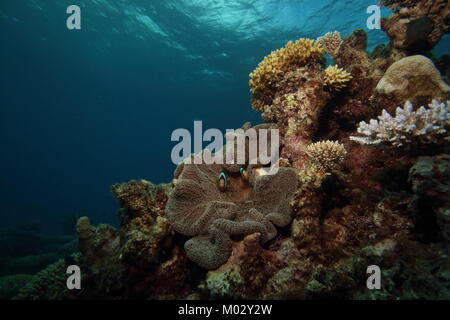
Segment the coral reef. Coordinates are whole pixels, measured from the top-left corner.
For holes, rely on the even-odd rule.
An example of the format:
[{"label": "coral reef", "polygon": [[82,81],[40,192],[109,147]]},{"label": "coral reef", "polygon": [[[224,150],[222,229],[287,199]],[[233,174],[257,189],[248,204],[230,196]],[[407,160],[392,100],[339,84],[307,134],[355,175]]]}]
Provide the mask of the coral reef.
[{"label": "coral reef", "polygon": [[[449,299],[450,182],[448,88],[432,61],[424,56],[448,30],[448,1],[385,0],[381,3],[397,10],[382,24],[391,40],[389,46],[379,46],[370,55],[367,51],[367,33],[358,29],[343,39],[338,32],[330,32],[316,40],[300,39],[268,55],[249,76],[253,108],[261,113],[265,123],[254,128],[278,128],[281,136],[279,171],[274,175],[266,175],[261,163],[250,164],[250,156],[246,152],[244,165],[182,163],[176,168],[172,184],[157,186],[143,179],[114,185],[112,189],[119,202],[119,229],[104,225],[93,226],[85,216],[78,219],[77,230],[80,254],[67,257],[34,276],[15,298],[32,299],[110,298],[118,299]],[[65,266],[75,262],[83,268],[83,289],[74,295],[64,290],[62,279],[52,276],[55,271],[60,275]],[[370,264],[380,266],[383,284],[380,290],[367,290],[367,268]],[[323,56],[324,51],[332,57],[335,65],[325,68]],[[444,58],[437,59],[440,71],[448,69]],[[213,155],[204,150],[190,159]],[[251,125],[247,123],[242,130],[250,129]],[[429,107],[413,107],[430,103]]]},{"label": "coral reef", "polygon": [[0,231],[0,299],[10,299],[17,294],[19,290],[31,279],[32,275],[41,271],[58,260],[76,251],[75,240],[75,236],[65,235],[48,235],[42,232],[39,223],[33,221],[14,228],[8,228]]},{"label": "coral reef", "polygon": [[326,91],[325,74],[321,63],[323,59],[323,49],[316,41],[309,39],[300,39],[295,42],[290,42],[283,48],[272,53],[266,57],[250,75],[250,88],[252,96],[252,105],[254,109],[263,112],[262,117],[266,122],[274,122],[279,125],[282,136],[291,140],[295,140],[298,144],[290,143],[293,150],[285,151],[292,156],[283,155],[292,162],[297,162],[301,166],[302,159],[305,155],[303,149],[311,140],[313,135],[317,129],[318,119],[331,94]]},{"label": "coral reef", "polygon": [[[251,75],[251,83],[256,73],[263,79],[265,74],[271,79],[270,88],[266,86],[260,86],[260,92],[251,85],[252,101],[256,99],[257,103],[253,103],[253,108],[262,112],[262,118],[267,122],[272,122],[278,125],[282,139],[281,158],[287,165],[299,169],[304,168],[309,160],[305,152],[307,145],[318,140],[336,140],[336,135],[343,123],[350,125],[355,124],[369,116],[374,114],[387,99],[383,98],[377,99],[373,90],[389,66],[389,61],[378,59],[372,60],[365,50],[367,43],[367,36],[363,30],[356,30],[349,37],[342,39],[339,34],[333,33],[326,35],[315,42],[308,41],[321,48],[321,43],[332,52],[336,65],[325,68],[322,63],[323,59],[318,53],[304,63],[291,64],[284,73],[278,72],[276,77],[272,77],[268,63],[272,59],[266,57],[258,67]],[[333,42],[339,43],[339,50],[330,49]],[[390,105],[393,101],[387,101]],[[309,49],[308,45],[305,50]]]},{"label": "coral reef", "polygon": [[[81,217],[77,224],[77,229],[80,250],[83,255],[83,264],[86,270],[89,284],[88,297],[101,297],[105,295],[111,296],[132,297],[149,295],[158,299],[177,298],[187,286],[186,279],[188,273],[186,272],[187,260],[180,249],[170,245],[174,234],[164,214],[164,208],[171,189],[169,185],[160,185],[156,186],[145,180],[136,180],[126,183],[113,185],[112,189],[120,204],[119,216],[121,221],[121,226],[119,231],[107,225],[92,226],[87,217]],[[179,278],[173,275],[183,269]],[[133,283],[133,290],[128,287],[128,283]],[[164,277],[169,277],[164,281]]]},{"label": "coral reef", "polygon": [[[449,245],[450,243],[450,213],[449,209],[450,201],[450,157],[445,154],[432,157],[419,157],[416,163],[410,169],[408,179],[412,186],[412,190],[414,193],[414,198],[411,206],[414,210],[414,215],[417,225],[425,235],[426,239],[443,240]],[[428,210],[428,215],[421,215],[422,210]]]},{"label": "coral reef", "polygon": [[[188,262],[183,250],[176,244],[171,243],[175,235],[164,216],[164,209],[170,189],[170,185],[154,185],[144,180],[135,180],[128,183],[116,184],[112,188],[120,203],[119,216],[121,220],[121,229],[117,230],[111,226],[103,224],[93,227],[87,217],[80,217],[76,226],[79,242],[80,253],[58,261],[37,274],[20,291],[15,299],[39,300],[44,299],[65,299],[134,298],[177,299],[187,296],[190,292],[188,279],[191,274],[187,268]],[[73,264],[80,266],[82,271],[82,290],[68,290],[66,286],[66,267]]]},{"label": "coral reef", "polygon": [[450,114],[448,110],[450,106],[450,100],[445,103],[440,103],[436,100],[433,100],[428,109],[422,106],[415,112],[413,106],[408,100],[405,104],[403,108],[397,107],[395,117],[391,116],[385,109],[377,120],[372,119],[369,123],[361,122],[358,128],[358,133],[365,135],[361,137],[351,136],[350,139],[359,143],[367,145],[377,145],[381,144],[390,145],[397,147],[405,146],[410,148],[414,146],[426,144],[448,144],[449,140],[448,131],[450,127]]}]

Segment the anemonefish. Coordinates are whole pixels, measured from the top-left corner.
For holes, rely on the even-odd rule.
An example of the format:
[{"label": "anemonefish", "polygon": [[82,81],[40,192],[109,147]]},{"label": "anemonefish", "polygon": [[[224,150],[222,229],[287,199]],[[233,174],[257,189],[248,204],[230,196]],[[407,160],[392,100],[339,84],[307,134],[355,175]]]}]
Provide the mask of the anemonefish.
[{"label": "anemonefish", "polygon": [[222,171],[219,175],[218,182],[218,187],[221,192],[225,191],[227,187],[227,183],[228,183],[226,174],[223,172]]}]

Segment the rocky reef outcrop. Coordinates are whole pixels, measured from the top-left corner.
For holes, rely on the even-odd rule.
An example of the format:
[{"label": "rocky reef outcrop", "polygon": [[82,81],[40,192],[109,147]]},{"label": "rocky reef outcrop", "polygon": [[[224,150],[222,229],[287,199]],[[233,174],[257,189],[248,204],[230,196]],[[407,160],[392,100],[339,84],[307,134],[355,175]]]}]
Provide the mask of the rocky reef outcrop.
[{"label": "rocky reef outcrop", "polygon": [[409,0],[382,0],[380,4],[396,11],[387,19],[382,19],[381,26],[390,38],[390,46],[392,49],[392,54],[396,59],[420,52],[425,52],[429,51],[436,46],[436,45],[444,35],[450,33],[450,25],[449,21],[450,11],[450,3],[446,0],[423,0],[419,1]]}]

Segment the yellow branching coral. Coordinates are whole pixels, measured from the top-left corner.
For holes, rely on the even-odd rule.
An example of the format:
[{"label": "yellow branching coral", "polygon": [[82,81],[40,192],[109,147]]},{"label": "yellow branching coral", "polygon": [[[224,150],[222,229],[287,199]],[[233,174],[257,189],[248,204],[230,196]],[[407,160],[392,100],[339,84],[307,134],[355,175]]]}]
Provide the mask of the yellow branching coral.
[{"label": "yellow branching coral", "polygon": [[325,71],[325,75],[324,82],[327,87],[334,91],[339,91],[346,87],[348,83],[352,78],[351,74],[340,68],[336,65],[337,66],[329,66]]},{"label": "yellow branching coral", "polygon": [[[251,92],[253,95],[258,94],[262,95],[266,94],[265,91],[270,91],[270,86],[275,84],[278,78],[287,72],[294,70],[310,61],[318,61],[323,57],[324,50],[315,40],[302,38],[294,42],[290,41],[282,48],[274,51],[263,59],[258,66],[250,75],[250,79],[249,83]],[[258,111],[265,103],[261,101],[255,101],[254,106]]]},{"label": "yellow branching coral", "polygon": [[338,53],[340,48],[343,41],[339,32],[337,31],[333,31],[335,32],[329,32],[324,35],[324,36],[320,37],[316,40],[324,49],[330,56],[334,58]]},{"label": "yellow branching coral", "polygon": [[325,171],[329,172],[336,169],[340,167],[340,166],[344,160],[347,153],[343,145],[336,141],[322,141],[308,145],[306,148],[306,153],[310,158],[312,163],[313,163]]}]

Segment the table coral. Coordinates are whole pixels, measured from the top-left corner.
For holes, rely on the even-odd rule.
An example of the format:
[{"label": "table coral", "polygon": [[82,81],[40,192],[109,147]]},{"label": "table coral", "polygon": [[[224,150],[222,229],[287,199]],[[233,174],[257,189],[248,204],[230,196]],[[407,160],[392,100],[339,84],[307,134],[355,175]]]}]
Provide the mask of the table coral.
[{"label": "table coral", "polygon": [[[203,164],[183,164],[176,172],[177,183],[169,198],[166,208],[166,215],[175,230],[186,236],[195,236],[185,243],[186,253],[190,259],[206,269],[214,269],[226,262],[231,252],[231,244],[230,235],[244,235],[256,232],[261,233],[261,242],[264,243],[273,238],[277,233],[275,226],[282,227],[291,222],[290,207],[290,200],[297,187],[297,176],[294,170],[287,168],[280,168],[275,175],[261,175],[259,166],[244,164],[241,170],[225,165],[213,164],[209,165]],[[219,188],[217,183],[224,174],[227,179],[226,189]],[[249,176],[243,177],[241,172],[245,172]],[[209,151],[205,150],[200,156]]]}]

